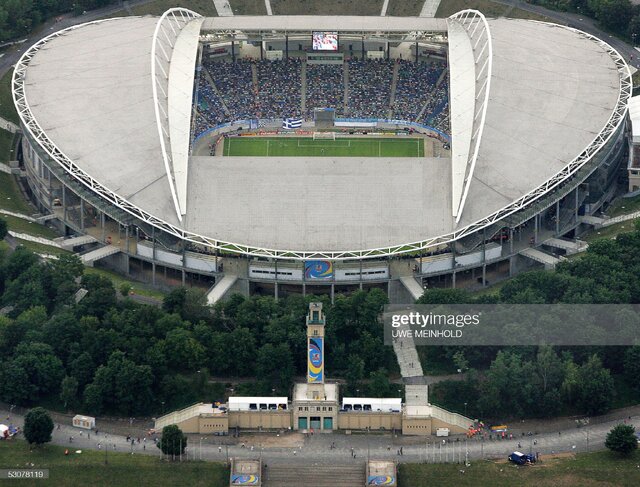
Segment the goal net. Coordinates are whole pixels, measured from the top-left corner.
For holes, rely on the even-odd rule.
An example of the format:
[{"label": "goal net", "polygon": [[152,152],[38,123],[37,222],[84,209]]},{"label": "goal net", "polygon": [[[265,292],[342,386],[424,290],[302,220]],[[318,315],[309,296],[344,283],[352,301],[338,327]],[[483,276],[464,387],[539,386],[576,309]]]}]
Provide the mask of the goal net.
[{"label": "goal net", "polygon": [[314,132],[313,135],[313,140],[320,140],[322,139],[335,140],[335,132]]}]

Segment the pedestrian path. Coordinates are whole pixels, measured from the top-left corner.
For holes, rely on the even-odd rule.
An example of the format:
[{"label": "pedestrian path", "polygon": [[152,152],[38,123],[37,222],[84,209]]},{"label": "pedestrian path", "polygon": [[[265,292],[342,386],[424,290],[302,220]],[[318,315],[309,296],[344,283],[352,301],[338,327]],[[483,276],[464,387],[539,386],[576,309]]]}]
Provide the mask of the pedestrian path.
[{"label": "pedestrian path", "polygon": [[380,15],[382,16],[386,16],[386,13],[388,8],[389,0],[384,0]]},{"label": "pedestrian path", "polygon": [[6,130],[12,133],[16,133],[19,129],[18,125],[2,117],[0,117],[0,128],[4,130]]},{"label": "pedestrian path", "polygon": [[40,244],[58,248],[62,248],[59,243],[45,238],[33,236],[28,234],[20,233],[12,231],[8,231],[9,235],[15,238]]},{"label": "pedestrian path", "polygon": [[435,17],[437,11],[441,0],[425,0],[419,17]]},{"label": "pedestrian path", "polygon": [[225,17],[234,16],[233,11],[229,2],[229,0],[213,0],[215,8],[218,13],[219,17]]},{"label": "pedestrian path", "polygon": [[208,304],[214,304],[224,297],[226,294],[236,282],[238,280],[238,276],[232,274],[226,273],[223,278],[214,285],[209,291],[206,296]]},{"label": "pedestrian path", "polygon": [[272,9],[271,5],[270,0],[264,0],[267,13],[267,15],[273,15]]}]

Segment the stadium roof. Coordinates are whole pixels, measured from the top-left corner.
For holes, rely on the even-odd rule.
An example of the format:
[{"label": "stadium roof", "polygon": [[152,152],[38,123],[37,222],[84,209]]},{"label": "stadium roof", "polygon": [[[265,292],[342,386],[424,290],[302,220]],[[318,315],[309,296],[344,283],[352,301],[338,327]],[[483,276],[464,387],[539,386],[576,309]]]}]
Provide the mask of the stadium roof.
[{"label": "stadium roof", "polygon": [[380,32],[447,32],[447,19],[419,17],[343,16],[231,16],[229,17],[214,17],[205,19],[202,28],[203,32],[212,31],[275,31],[279,33],[285,33],[293,31],[307,32],[316,31],[361,32],[369,32],[373,34]]},{"label": "stadium roof", "polygon": [[[14,77],[14,94],[24,125],[69,172],[110,201],[153,224],[186,239],[246,253],[302,258],[314,255],[332,258],[390,254],[434,245],[489,224],[530,202],[574,169],[587,148],[602,145],[612,125],[619,123],[626,110],[628,68],[615,52],[603,42],[573,29],[537,22],[507,19],[490,20],[478,30],[466,14],[456,19],[353,17],[237,17],[204,19],[203,28],[210,30],[244,29],[251,25],[341,30],[424,29],[445,22],[459,24],[450,28],[451,100],[454,169],[449,159],[409,159],[313,158],[298,162],[285,158],[207,158],[180,159],[188,119],[178,108],[174,116],[164,117],[163,107],[154,100],[151,56],[158,17],[133,17],[89,23],[56,33],[33,46],[18,63]],[[187,39],[165,56],[181,66],[167,73],[169,86],[179,77],[189,83],[182,61],[192,43]],[[180,134],[176,147],[164,147],[160,140],[171,135]],[[466,30],[472,42],[463,42],[460,35]],[[462,201],[457,219],[455,208]]]}]

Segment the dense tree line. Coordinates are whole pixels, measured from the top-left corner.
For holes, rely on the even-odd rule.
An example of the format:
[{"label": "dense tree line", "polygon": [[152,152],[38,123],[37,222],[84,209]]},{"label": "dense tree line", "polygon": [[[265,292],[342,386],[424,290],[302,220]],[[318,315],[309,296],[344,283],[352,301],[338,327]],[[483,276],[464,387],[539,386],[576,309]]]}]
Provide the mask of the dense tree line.
[{"label": "dense tree line", "polygon": [[27,35],[38,25],[52,17],[70,12],[78,15],[86,11],[121,2],[118,0],[3,0],[0,4],[0,42],[15,39]]},{"label": "dense tree line", "polygon": [[[306,333],[305,320],[310,300],[324,300],[328,321],[326,331],[327,375],[347,377],[355,390],[363,380],[370,380],[369,392],[385,396],[391,391],[386,372],[398,369],[392,350],[382,345],[382,328],[377,319],[387,299],[383,291],[358,292],[348,297],[337,296],[333,306],[324,298],[293,296],[277,301],[270,297],[247,298],[237,295],[213,307],[207,306],[203,293],[194,290],[176,289],[166,297],[162,308],[140,305],[126,298],[118,300],[111,280],[95,275],[83,275],[83,267],[77,257],[64,254],[58,260],[43,262],[25,248],[21,247],[3,259],[0,268],[1,301],[8,313],[0,319],[0,400],[26,406],[42,403],[93,414],[110,413],[130,415],[158,412],[199,400],[221,399],[223,391],[207,387],[209,376],[248,376],[256,379],[243,393],[271,394],[272,390],[289,395],[294,376],[306,375]],[[89,292],[76,304],[75,295],[81,287]],[[214,392],[219,397],[204,397]]]},{"label": "dense tree line", "polygon": [[557,10],[574,12],[597,19],[604,29],[630,39],[636,38],[640,42],[640,5],[635,5],[629,0],[530,0],[533,3]]},{"label": "dense tree line", "polygon": [[[640,396],[640,341],[628,347],[507,347],[420,347],[419,352],[425,365],[436,363],[448,363],[470,372],[466,381],[436,385],[433,398],[461,412],[464,407],[463,402],[467,402],[469,412],[479,417],[497,417],[552,416],[562,412],[600,414],[610,409],[618,392],[615,387],[614,375],[623,380],[636,396]],[[559,263],[555,272],[539,271],[524,273],[508,281],[496,295],[475,296],[463,290],[437,289],[427,291],[417,302],[426,304],[477,303],[539,304],[567,303],[571,304],[592,303],[640,303],[640,262],[637,258],[640,252],[640,225],[634,231],[618,235],[616,239],[603,239],[592,242],[586,253],[579,258]]]}]

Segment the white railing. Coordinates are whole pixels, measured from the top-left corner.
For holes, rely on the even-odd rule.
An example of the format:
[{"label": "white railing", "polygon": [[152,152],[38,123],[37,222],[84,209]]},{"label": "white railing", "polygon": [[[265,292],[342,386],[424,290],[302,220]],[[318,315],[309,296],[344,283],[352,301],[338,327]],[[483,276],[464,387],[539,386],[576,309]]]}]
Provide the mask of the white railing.
[{"label": "white railing", "polygon": [[166,172],[174,205],[178,220],[182,221],[182,209],[176,188],[177,184],[170,147],[171,143],[169,123],[169,75],[172,53],[177,39],[185,25],[195,19],[202,17],[198,14],[190,10],[181,8],[173,8],[166,11],[157,22],[152,41],[151,60],[151,76],[155,115],[159,138]]},{"label": "white railing", "polygon": [[617,51],[605,42],[591,35],[571,28],[553,25],[557,28],[569,29],[591,40],[610,55],[620,76],[620,89],[617,103],[607,123],[582,152],[554,176],[530,192],[490,215],[453,232],[418,241],[377,248],[350,250],[300,250],[272,249],[224,241],[194,233],[167,222],[143,210],[118,194],[108,189],[83,170],[50,140],[32,113],[25,92],[26,72],[35,55],[50,41],[71,31],[92,24],[117,21],[119,19],[108,19],[78,25],[54,33],[40,40],[24,53],[16,65],[12,80],[12,95],[26,134],[43,148],[49,157],[81,184],[107,202],[123,210],[142,221],[183,240],[226,252],[254,256],[294,260],[322,259],[333,260],[344,260],[376,258],[419,252],[454,241],[483,229],[525,208],[575,175],[578,170],[588,163],[624,124],[632,88],[630,71],[624,60]]},{"label": "white railing", "polygon": [[476,66],[475,81],[476,90],[475,95],[475,107],[472,131],[471,144],[474,149],[470,151],[465,170],[462,195],[457,208],[454,208],[454,212],[456,224],[460,221],[473,176],[484,128],[490,92],[493,57],[493,51],[491,35],[487,21],[483,14],[477,10],[467,9],[452,15],[450,19],[458,21],[469,35],[472,45],[474,61]]}]

